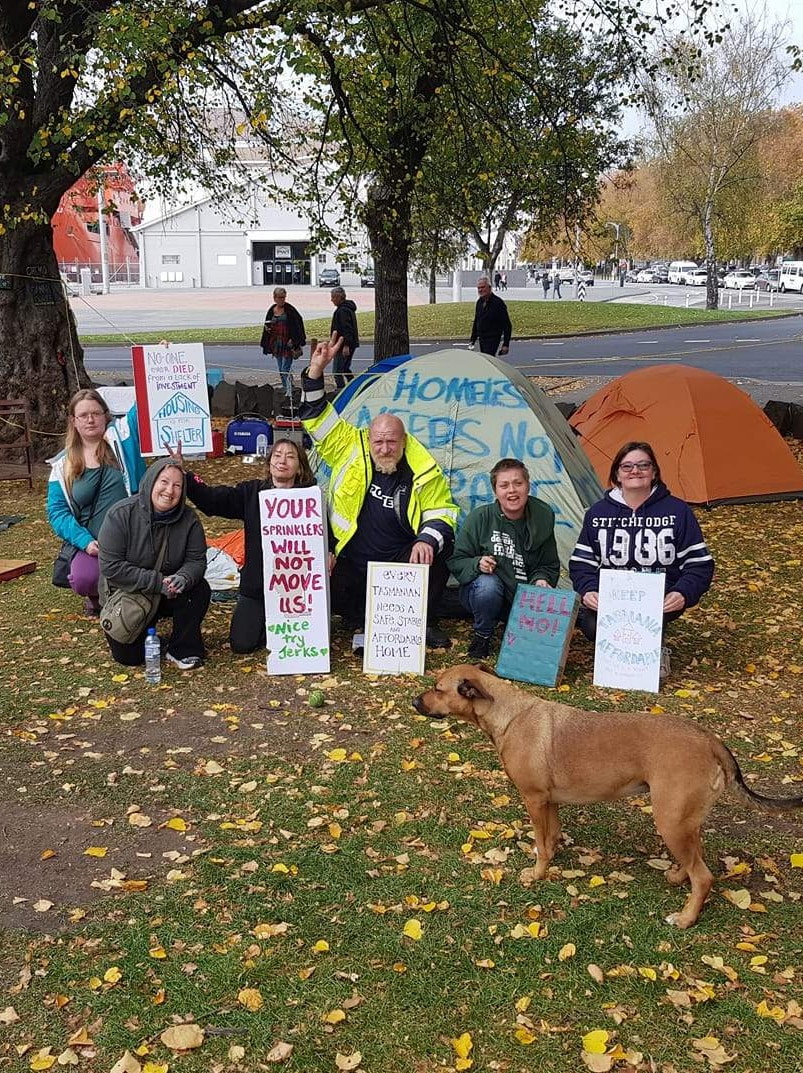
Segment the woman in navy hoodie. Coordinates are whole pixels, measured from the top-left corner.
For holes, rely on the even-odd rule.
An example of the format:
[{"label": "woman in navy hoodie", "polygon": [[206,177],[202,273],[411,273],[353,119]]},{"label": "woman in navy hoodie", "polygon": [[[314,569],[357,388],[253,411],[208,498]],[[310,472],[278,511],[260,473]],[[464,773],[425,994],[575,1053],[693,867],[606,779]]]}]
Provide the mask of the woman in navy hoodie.
[{"label": "woman in navy hoodie", "polygon": [[710,586],[714,573],[714,562],[695,516],[688,504],[671,495],[661,479],[660,469],[652,447],[646,442],[629,442],[620,448],[613,460],[609,476],[610,489],[601,500],[587,511],[579,538],[569,562],[570,578],[582,601],[577,623],[589,640],[595,640],[598,604],[599,572],[601,568],[647,571],[665,573],[664,623],[678,618],[685,609],[698,603]]}]

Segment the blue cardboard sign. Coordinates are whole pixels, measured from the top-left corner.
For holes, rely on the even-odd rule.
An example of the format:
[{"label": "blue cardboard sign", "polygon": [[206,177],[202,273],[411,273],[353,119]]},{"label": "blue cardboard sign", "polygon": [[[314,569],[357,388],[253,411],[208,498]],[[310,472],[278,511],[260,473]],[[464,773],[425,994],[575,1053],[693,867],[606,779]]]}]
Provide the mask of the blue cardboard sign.
[{"label": "blue cardboard sign", "polygon": [[550,687],[556,687],[562,675],[579,606],[579,596],[573,591],[519,583],[504,632],[496,672],[503,677]]}]

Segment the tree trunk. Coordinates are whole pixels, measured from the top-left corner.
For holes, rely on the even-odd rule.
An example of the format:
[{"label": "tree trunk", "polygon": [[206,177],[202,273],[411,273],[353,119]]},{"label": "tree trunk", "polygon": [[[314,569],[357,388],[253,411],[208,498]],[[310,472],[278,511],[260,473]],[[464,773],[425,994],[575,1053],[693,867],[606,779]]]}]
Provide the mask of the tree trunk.
[{"label": "tree trunk", "polygon": [[713,198],[708,198],[705,203],[703,213],[703,233],[705,246],[707,275],[706,282],[706,309],[718,309],[719,302],[718,287],[717,266],[713,225]]},{"label": "tree trunk", "polygon": [[60,448],[64,433],[68,400],[78,388],[90,386],[69,301],[61,282],[49,224],[27,222],[7,231],[0,242],[0,397],[28,399],[37,457],[45,457]]},{"label": "tree trunk", "polygon": [[436,268],[434,263],[430,266],[429,279],[429,304],[436,304]]},{"label": "tree trunk", "polygon": [[407,280],[410,248],[411,218],[409,195],[401,195],[389,185],[377,183],[369,191],[364,216],[375,266],[375,308],[374,363],[388,357],[409,354],[409,336],[407,290]]}]

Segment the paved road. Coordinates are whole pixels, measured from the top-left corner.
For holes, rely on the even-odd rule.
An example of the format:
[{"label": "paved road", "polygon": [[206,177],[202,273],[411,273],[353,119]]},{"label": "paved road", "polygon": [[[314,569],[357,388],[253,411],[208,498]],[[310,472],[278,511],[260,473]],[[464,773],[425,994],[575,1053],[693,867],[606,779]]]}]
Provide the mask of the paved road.
[{"label": "paved road", "polygon": [[[649,331],[514,342],[508,359],[528,375],[561,376],[617,376],[648,364],[681,362],[712,371],[731,379],[755,379],[766,383],[803,384],[803,315],[779,319]],[[206,350],[207,366],[221,368],[229,379],[273,375],[276,371],[255,346],[208,346]],[[131,375],[130,351],[122,347],[89,347],[85,359],[88,370]],[[412,345],[413,353],[424,353],[449,346],[466,346],[445,340]],[[368,366],[373,359],[372,346],[360,347],[354,368],[358,371]]]}]

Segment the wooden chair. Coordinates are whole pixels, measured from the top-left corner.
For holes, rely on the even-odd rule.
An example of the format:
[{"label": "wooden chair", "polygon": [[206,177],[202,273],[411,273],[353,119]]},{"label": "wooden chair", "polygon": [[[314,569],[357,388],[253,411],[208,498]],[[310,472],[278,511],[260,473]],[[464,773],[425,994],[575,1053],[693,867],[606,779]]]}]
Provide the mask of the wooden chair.
[{"label": "wooden chair", "polygon": [[[26,399],[0,399],[0,480],[24,480],[28,482],[29,488],[33,489],[33,462],[28,403]],[[14,439],[7,442],[2,438],[10,433],[16,434]],[[5,456],[10,454],[15,459],[11,462],[5,462]]]}]

